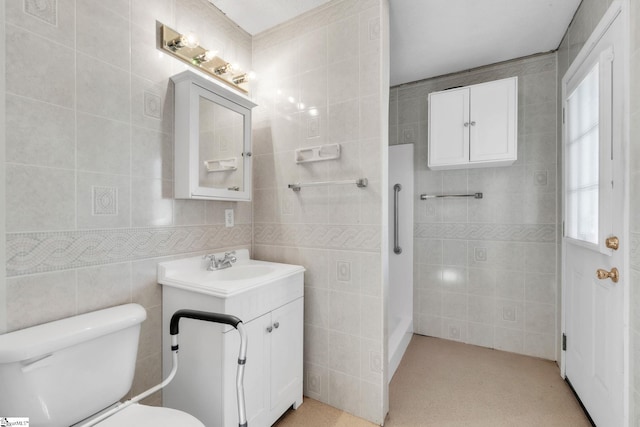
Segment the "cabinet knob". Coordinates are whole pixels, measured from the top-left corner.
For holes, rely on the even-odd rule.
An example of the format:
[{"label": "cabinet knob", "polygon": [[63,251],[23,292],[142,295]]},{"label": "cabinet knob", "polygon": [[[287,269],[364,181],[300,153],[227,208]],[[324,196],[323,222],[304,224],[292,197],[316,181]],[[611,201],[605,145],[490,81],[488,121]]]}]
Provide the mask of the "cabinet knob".
[{"label": "cabinet knob", "polygon": [[272,326],[268,326],[266,329],[268,333],[271,333],[273,329]]},{"label": "cabinet knob", "polygon": [[469,122],[465,122],[464,125],[464,127],[468,127],[469,126]]},{"label": "cabinet knob", "polygon": [[476,122],[474,121],[472,121],[470,122],[471,126],[475,126],[476,124]]},{"label": "cabinet knob", "polygon": [[275,329],[276,327],[276,330],[279,326],[279,322],[275,322],[273,325]]}]

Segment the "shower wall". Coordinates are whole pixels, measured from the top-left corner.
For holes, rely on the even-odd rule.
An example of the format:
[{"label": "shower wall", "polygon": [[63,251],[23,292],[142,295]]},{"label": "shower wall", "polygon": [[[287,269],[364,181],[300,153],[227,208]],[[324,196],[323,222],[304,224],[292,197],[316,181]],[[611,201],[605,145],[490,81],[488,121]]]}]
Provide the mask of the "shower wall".
[{"label": "shower wall", "polygon": [[[6,142],[6,162],[1,163],[6,173],[6,197],[1,200],[6,219],[6,285],[0,289],[0,333],[123,303],[135,302],[145,306],[148,316],[142,327],[134,393],[161,382],[161,288],[156,282],[156,262],[231,247],[251,247],[251,204],[178,200],[173,199],[173,93],[168,77],[184,70],[186,66],[156,49],[156,20],[185,32],[195,30],[204,46],[218,46],[223,57],[251,66],[251,37],[204,0],[143,0],[108,2],[93,0],[13,0],[2,3],[7,51],[1,62],[6,75],[6,94],[1,92],[7,127],[2,127]],[[236,227],[228,228],[224,226],[224,208],[235,208]],[[151,403],[159,403],[159,395],[151,397]]]},{"label": "shower wall", "polygon": [[[254,37],[253,54],[254,68],[258,75],[253,133],[254,137],[254,256],[259,259],[305,265],[305,311],[304,394],[380,424],[385,417],[386,370],[383,282],[383,235],[386,204],[386,135],[382,135],[388,100],[388,81],[382,82],[384,61],[386,8],[381,0],[339,0],[328,4]],[[294,149],[331,143],[341,144],[341,157],[337,160],[296,164]],[[358,188],[354,185],[334,185],[302,188],[298,193],[286,188],[291,183],[363,178],[370,180],[367,188]]]},{"label": "shower wall", "polygon": [[[556,53],[547,53],[399,86],[390,90],[390,144],[414,143],[416,147],[415,165],[414,262],[414,329],[416,333],[550,359],[556,359],[557,214],[556,133]],[[464,170],[434,171],[427,169],[427,97],[430,92],[457,86],[479,83],[518,75],[518,159],[512,166]],[[483,199],[434,199],[419,202],[419,194],[453,194],[483,192]]]}]

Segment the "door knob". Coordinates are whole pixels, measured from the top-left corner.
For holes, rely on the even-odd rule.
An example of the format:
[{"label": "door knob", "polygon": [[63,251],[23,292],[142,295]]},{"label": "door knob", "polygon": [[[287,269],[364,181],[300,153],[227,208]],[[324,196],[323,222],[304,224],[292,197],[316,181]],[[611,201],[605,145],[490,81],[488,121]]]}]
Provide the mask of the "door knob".
[{"label": "door knob", "polygon": [[596,273],[597,277],[601,280],[609,278],[613,281],[611,282],[617,283],[619,279],[619,273],[618,269],[614,267],[610,270],[612,271],[607,271],[603,269],[598,269]]},{"label": "door knob", "polygon": [[617,250],[619,247],[619,240],[616,236],[612,236],[612,237],[607,238],[605,242],[607,248],[614,250]]}]

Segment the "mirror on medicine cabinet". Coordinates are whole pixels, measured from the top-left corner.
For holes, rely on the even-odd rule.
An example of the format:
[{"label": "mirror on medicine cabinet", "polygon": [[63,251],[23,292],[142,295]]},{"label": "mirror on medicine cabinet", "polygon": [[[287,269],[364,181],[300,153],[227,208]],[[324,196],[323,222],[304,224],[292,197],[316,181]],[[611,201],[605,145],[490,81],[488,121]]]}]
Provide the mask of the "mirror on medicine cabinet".
[{"label": "mirror on medicine cabinet", "polygon": [[244,201],[251,201],[251,109],[257,105],[247,97],[188,70],[171,78],[175,86],[175,197],[179,199],[198,199]]}]

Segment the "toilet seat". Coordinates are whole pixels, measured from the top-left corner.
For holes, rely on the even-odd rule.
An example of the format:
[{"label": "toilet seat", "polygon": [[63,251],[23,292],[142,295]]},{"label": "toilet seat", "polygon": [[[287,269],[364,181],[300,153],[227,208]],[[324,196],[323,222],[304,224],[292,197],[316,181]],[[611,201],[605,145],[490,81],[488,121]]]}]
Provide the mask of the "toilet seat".
[{"label": "toilet seat", "polygon": [[99,423],[95,426],[102,427],[173,427],[179,426],[182,427],[205,427],[204,424],[191,415],[181,411],[169,408],[148,406],[137,404],[133,404],[128,407]]}]

